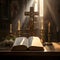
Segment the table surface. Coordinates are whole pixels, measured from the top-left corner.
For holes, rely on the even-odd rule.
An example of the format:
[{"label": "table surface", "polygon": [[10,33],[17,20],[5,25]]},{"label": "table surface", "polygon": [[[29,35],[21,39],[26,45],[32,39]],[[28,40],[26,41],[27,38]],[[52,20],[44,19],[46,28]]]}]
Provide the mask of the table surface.
[{"label": "table surface", "polygon": [[52,45],[45,45],[44,48],[46,50],[42,51],[18,51],[20,52],[16,51],[17,52],[13,51],[12,53],[11,48],[8,47],[0,48],[0,55],[18,55],[21,56],[19,55],[24,56],[22,55],[28,56],[32,56],[30,55],[35,56],[44,56],[48,55],[48,56],[52,55],[53,56],[60,56],[60,52],[59,54],[60,50],[60,42],[52,42]]},{"label": "table surface", "polygon": [[[44,52],[60,52],[60,42],[52,42],[52,45],[45,45],[44,48]],[[11,47],[0,47],[0,52],[11,52]]]},{"label": "table surface", "polygon": [[46,52],[60,52],[60,42],[52,42],[52,45],[46,45],[44,46],[46,50]]}]

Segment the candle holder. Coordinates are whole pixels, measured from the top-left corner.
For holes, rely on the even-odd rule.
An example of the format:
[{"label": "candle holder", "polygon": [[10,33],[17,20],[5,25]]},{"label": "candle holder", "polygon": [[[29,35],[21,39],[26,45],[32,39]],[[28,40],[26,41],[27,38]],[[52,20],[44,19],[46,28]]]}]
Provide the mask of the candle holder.
[{"label": "candle holder", "polygon": [[51,30],[50,32],[51,28],[51,23],[49,21],[48,26],[48,42],[45,42],[44,45],[52,45],[52,42],[50,41],[51,39]]},{"label": "candle holder", "polygon": [[9,33],[10,36],[14,35],[12,34],[14,33]]},{"label": "candle holder", "polygon": [[20,30],[17,31],[17,36],[20,37]]},{"label": "candle holder", "polygon": [[51,33],[48,33],[48,42],[44,42],[43,46],[44,45],[45,46],[46,45],[51,46],[52,44],[51,40],[50,42],[51,38]]}]

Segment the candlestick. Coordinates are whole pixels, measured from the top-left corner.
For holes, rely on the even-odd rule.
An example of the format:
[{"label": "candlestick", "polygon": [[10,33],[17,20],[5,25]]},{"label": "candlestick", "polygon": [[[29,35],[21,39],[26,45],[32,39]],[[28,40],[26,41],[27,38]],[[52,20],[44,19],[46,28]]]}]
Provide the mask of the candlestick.
[{"label": "candlestick", "polygon": [[43,30],[44,29],[43,24],[43,16],[41,19],[41,30]]},{"label": "candlestick", "polygon": [[51,25],[49,21],[48,26],[48,33],[50,33],[50,25]]},{"label": "candlestick", "polygon": [[49,43],[51,38],[50,27],[51,25],[49,21],[48,26],[48,41]]}]

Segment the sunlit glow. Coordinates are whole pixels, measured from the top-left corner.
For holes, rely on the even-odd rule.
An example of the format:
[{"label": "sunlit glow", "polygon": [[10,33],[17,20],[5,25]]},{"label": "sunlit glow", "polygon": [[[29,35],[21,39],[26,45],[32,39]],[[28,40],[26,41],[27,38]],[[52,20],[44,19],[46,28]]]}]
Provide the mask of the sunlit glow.
[{"label": "sunlit glow", "polygon": [[54,42],[53,45],[53,46],[55,50],[56,51],[60,51],[60,44],[58,44]]},{"label": "sunlit glow", "polygon": [[46,3],[47,6],[51,15],[52,19],[53,19],[55,24],[56,24],[57,27],[58,25],[58,23],[56,19],[58,19],[56,17],[56,13],[54,11],[55,9],[50,5],[49,0],[47,0]]},{"label": "sunlit glow", "polygon": [[38,11],[38,0],[35,0],[34,3],[34,10],[35,12]]},{"label": "sunlit glow", "polygon": [[20,21],[19,19],[18,22],[18,30],[20,30],[20,25],[21,27]]},{"label": "sunlit glow", "polygon": [[31,10],[29,8],[33,6],[34,2],[34,0],[31,0],[27,3],[26,10],[27,11]]},{"label": "sunlit glow", "polygon": [[[26,23],[28,23],[29,19],[27,18],[26,17],[24,13],[27,11],[27,12],[30,11],[30,7],[32,7],[34,3],[34,0],[27,0],[28,3],[27,4],[25,7],[23,11],[23,14],[24,16],[23,17],[22,23],[21,26],[23,26],[24,23],[24,27],[26,27],[27,25]],[[27,21],[26,19],[28,19]],[[28,1],[29,1],[29,2]],[[26,20],[26,21],[25,20]]]},{"label": "sunlit glow", "polygon": [[44,46],[44,52],[47,52],[47,50]]},{"label": "sunlit glow", "polygon": [[44,0],[40,0],[39,3],[40,1],[40,17],[43,17],[44,11],[43,13],[44,7]]},{"label": "sunlit glow", "polygon": [[35,0],[34,3],[34,7],[35,11],[38,11],[39,10],[40,22],[40,29],[44,30],[43,29],[43,19],[44,11],[43,13],[44,8],[43,10],[44,6],[42,5],[44,5],[44,1],[42,0]]},{"label": "sunlit glow", "polygon": [[44,0],[39,0],[39,8],[40,6],[39,10],[40,22],[40,29],[43,30],[44,29],[43,25],[43,21],[44,11]]},{"label": "sunlit glow", "polygon": [[32,46],[36,46],[43,47],[43,46],[40,39],[37,37],[33,37],[32,43],[33,42],[31,45]]},{"label": "sunlit glow", "polygon": [[25,39],[24,38],[20,44],[21,45],[24,43]]},{"label": "sunlit glow", "polygon": [[[44,11],[43,13],[44,8],[43,4],[44,6],[44,1],[42,0],[31,0],[31,1],[27,3],[26,10],[23,12],[27,11],[31,11],[30,10],[29,8],[34,5],[34,12],[39,12],[40,20],[40,29],[43,29],[43,19]],[[25,18],[22,20],[25,20],[26,16]],[[25,25],[27,25],[26,23]],[[27,22],[27,21],[26,20],[26,22]]]}]

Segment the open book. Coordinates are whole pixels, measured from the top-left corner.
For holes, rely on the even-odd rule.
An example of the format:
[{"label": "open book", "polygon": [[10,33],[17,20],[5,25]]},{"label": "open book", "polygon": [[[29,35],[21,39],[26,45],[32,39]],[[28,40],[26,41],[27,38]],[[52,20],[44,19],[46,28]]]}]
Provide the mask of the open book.
[{"label": "open book", "polygon": [[16,39],[11,50],[12,51],[27,51],[25,50],[29,51],[27,50],[34,51],[44,51],[43,45],[42,44],[39,38],[40,37],[36,37],[32,36],[28,38],[24,37],[20,37],[16,38]]}]

